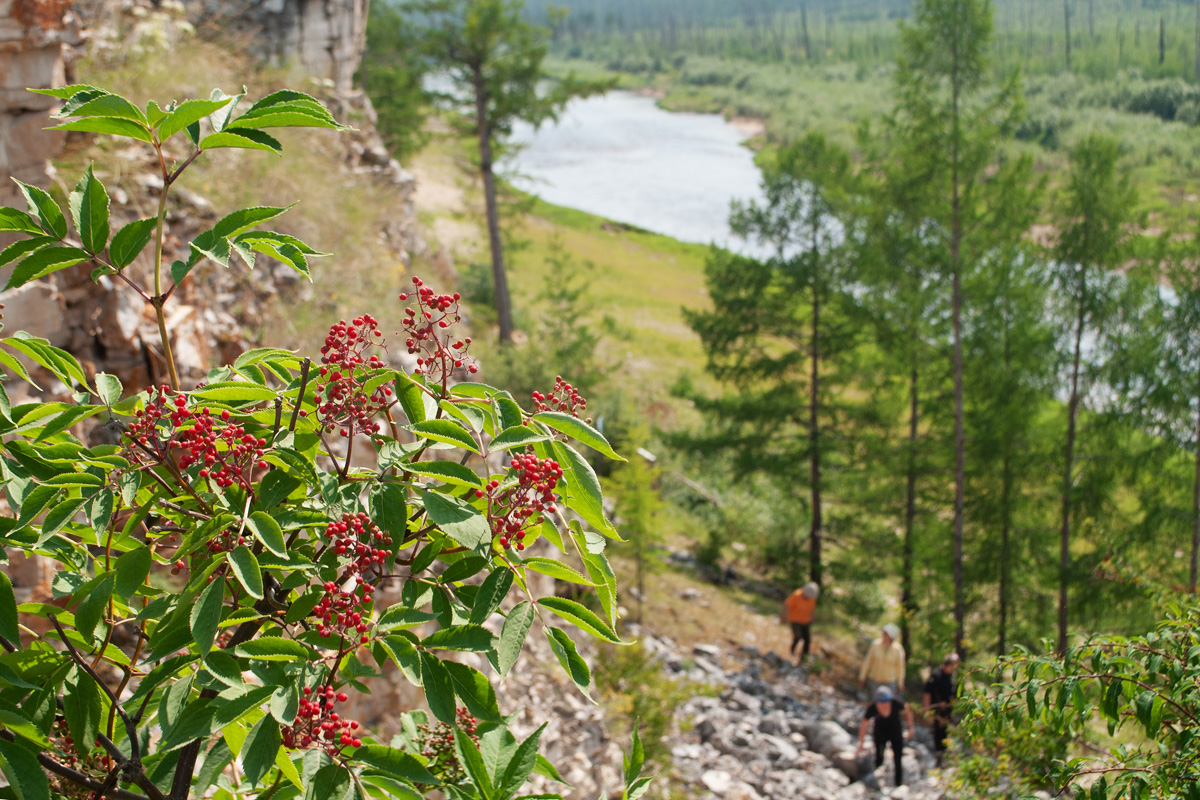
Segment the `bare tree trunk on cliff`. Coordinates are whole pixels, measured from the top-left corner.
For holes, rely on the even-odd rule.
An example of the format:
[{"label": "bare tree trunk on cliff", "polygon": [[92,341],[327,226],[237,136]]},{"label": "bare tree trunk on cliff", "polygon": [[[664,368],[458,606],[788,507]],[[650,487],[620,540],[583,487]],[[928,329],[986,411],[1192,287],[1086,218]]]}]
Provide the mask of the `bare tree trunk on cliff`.
[{"label": "bare tree trunk on cliff", "polygon": [[822,576],[821,564],[822,524],[821,471],[818,410],[819,406],[819,381],[820,347],[819,331],[821,302],[820,289],[820,270],[817,260],[821,257],[818,251],[819,219],[814,215],[811,235],[813,244],[812,256],[814,263],[812,278],[810,411],[810,470],[812,515],[810,531],[810,580],[820,585]]}]

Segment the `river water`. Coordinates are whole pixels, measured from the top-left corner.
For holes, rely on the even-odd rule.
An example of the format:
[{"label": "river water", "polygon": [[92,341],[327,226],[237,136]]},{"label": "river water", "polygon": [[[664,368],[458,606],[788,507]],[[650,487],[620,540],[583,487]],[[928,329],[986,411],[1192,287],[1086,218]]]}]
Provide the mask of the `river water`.
[{"label": "river water", "polygon": [[759,247],[733,236],[728,224],[731,200],[761,200],[760,173],[744,143],[749,135],[717,115],[666,112],[651,98],[624,91],[613,91],[604,95],[572,101],[556,124],[547,124],[535,131],[526,124],[514,130],[513,141],[523,147],[503,165],[515,185],[553,204],[570,207],[685,241],[704,244],[714,243],[741,252],[758,255]]}]

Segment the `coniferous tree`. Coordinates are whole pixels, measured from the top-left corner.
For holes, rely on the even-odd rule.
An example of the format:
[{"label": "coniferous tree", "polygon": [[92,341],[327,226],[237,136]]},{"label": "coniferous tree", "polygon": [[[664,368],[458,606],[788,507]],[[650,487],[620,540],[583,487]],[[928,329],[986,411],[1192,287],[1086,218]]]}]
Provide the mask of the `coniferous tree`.
[{"label": "coniferous tree", "polygon": [[1071,566],[1070,547],[1075,486],[1077,480],[1075,460],[1079,413],[1094,371],[1084,358],[1085,334],[1089,333],[1098,341],[1115,312],[1116,278],[1113,273],[1127,255],[1125,226],[1131,219],[1135,197],[1127,179],[1117,171],[1118,145],[1114,140],[1091,135],[1079,143],[1071,153],[1071,168],[1066,189],[1059,203],[1059,232],[1054,254],[1057,264],[1056,288],[1064,302],[1069,332],[1070,366],[1067,388],[1067,416],[1060,500],[1060,542],[1058,620],[1058,650],[1066,649],[1068,621],[1068,588]]},{"label": "coniferous tree", "polygon": [[923,168],[932,189],[927,217],[932,224],[930,233],[941,242],[938,264],[950,284],[954,425],[954,460],[953,549],[955,645],[961,653],[965,624],[965,601],[963,567],[964,510],[966,481],[962,329],[965,302],[964,284],[992,243],[985,226],[988,214],[988,199],[996,182],[992,178],[1001,127],[1012,122],[1020,109],[1015,76],[994,89],[988,86],[986,55],[992,32],[992,12],[989,0],[919,0],[914,9],[913,24],[902,26],[902,49],[896,80],[898,99],[894,127],[896,136],[907,141],[903,153],[924,161]]},{"label": "coniferous tree", "polygon": [[538,125],[557,116],[570,99],[604,91],[613,85],[607,81],[581,81],[570,76],[545,89],[539,85],[547,79],[542,67],[551,31],[523,20],[524,0],[412,0],[405,6],[415,12],[426,56],[450,78],[456,90],[450,101],[463,105],[468,121],[463,128],[477,139],[480,175],[482,179],[493,277],[493,289],[501,344],[511,342],[513,327],[511,300],[508,290],[494,172],[498,150],[519,120]]},{"label": "coniferous tree", "polygon": [[735,206],[732,221],[735,232],[771,247],[775,254],[765,262],[714,250],[706,270],[713,311],[686,313],[690,326],[700,335],[708,356],[708,371],[738,391],[718,398],[694,397],[698,406],[712,416],[717,430],[702,439],[709,447],[730,449],[741,471],[765,471],[789,487],[807,487],[809,496],[809,575],[814,582],[822,582],[822,543],[825,524],[824,469],[837,432],[837,388],[846,378],[838,373],[839,362],[857,343],[856,325],[847,324],[855,312],[846,236],[849,217],[845,214],[853,178],[848,153],[815,134],[780,150],[777,164],[767,171],[764,182],[766,204]]}]

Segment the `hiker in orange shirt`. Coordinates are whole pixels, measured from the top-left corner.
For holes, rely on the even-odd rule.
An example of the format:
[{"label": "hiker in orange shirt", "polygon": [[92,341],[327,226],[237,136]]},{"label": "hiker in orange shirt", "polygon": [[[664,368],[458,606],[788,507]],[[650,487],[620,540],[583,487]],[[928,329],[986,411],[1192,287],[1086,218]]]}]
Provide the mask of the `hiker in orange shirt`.
[{"label": "hiker in orange shirt", "polygon": [[811,582],[792,593],[786,600],[781,611],[781,621],[790,623],[793,635],[789,655],[794,656],[798,644],[803,639],[804,645],[797,664],[806,659],[810,652],[811,638],[811,625],[820,591],[817,583]]}]

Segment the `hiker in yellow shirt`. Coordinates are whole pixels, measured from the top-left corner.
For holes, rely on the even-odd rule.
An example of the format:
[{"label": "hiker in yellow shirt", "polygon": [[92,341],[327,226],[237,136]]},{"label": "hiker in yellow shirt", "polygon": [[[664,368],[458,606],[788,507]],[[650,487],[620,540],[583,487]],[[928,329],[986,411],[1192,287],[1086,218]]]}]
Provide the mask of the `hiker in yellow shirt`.
[{"label": "hiker in yellow shirt", "polygon": [[864,660],[859,673],[860,686],[867,687],[869,693],[872,697],[879,686],[888,686],[893,694],[902,695],[904,690],[905,670],[905,652],[897,640],[901,632],[895,624],[889,623],[882,627],[881,637],[873,641]]},{"label": "hiker in yellow shirt", "polygon": [[797,665],[809,656],[811,640],[811,625],[820,591],[816,582],[811,582],[796,590],[787,598],[781,611],[781,621],[790,623],[793,635],[789,654],[794,657],[798,643],[802,640],[804,644]]}]

